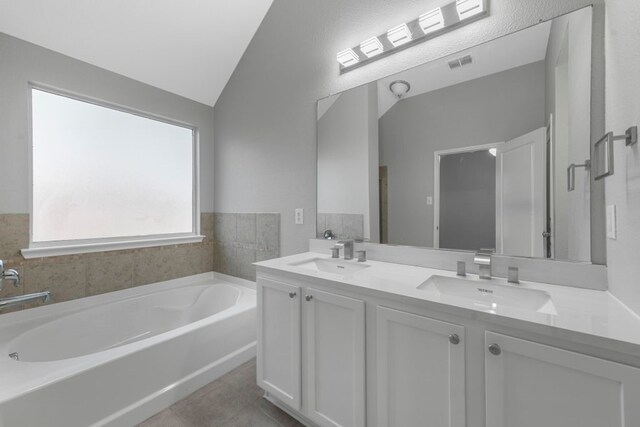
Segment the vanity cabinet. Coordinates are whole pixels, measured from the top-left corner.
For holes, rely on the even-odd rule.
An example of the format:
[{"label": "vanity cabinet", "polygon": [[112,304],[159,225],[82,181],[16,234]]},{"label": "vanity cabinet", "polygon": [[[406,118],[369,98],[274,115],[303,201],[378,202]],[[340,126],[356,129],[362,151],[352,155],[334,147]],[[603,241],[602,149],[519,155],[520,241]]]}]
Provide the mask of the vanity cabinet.
[{"label": "vanity cabinet", "polygon": [[306,360],[304,364],[307,377],[307,385],[305,389],[306,413],[309,418],[320,426],[365,427],[365,305],[363,301],[308,287],[303,304],[305,315]]},{"label": "vanity cabinet", "polygon": [[260,279],[257,288],[258,337],[257,356],[257,382],[260,387],[291,407],[296,410],[300,410],[301,406],[301,288],[274,280]]},{"label": "vanity cabinet", "polygon": [[640,369],[598,358],[491,332],[485,332],[486,351],[485,364],[486,404],[486,426],[497,427],[537,427],[541,426],[560,427],[628,427],[640,425]]},{"label": "vanity cabinet", "polygon": [[[540,334],[541,342],[524,340],[532,337],[531,332],[508,328],[510,336],[504,333],[507,326],[444,310],[433,310],[411,301],[401,301],[381,294],[373,295],[366,289],[339,287],[309,280],[258,274],[258,349],[257,372],[259,385],[286,408],[305,420],[308,425],[324,427],[589,427],[640,427],[640,368],[553,346]],[[574,350],[580,348],[567,341],[566,348]],[[597,355],[607,348],[594,349]]]},{"label": "vanity cabinet", "polygon": [[334,427],[365,427],[365,305],[363,301],[312,288],[304,288],[270,279],[259,277],[257,282],[258,308],[257,382],[260,387],[293,409],[299,411],[319,426]]},{"label": "vanity cabinet", "polygon": [[376,312],[378,404],[377,409],[378,427],[432,426],[453,427],[465,427],[465,329],[461,326],[389,308],[378,306]]}]

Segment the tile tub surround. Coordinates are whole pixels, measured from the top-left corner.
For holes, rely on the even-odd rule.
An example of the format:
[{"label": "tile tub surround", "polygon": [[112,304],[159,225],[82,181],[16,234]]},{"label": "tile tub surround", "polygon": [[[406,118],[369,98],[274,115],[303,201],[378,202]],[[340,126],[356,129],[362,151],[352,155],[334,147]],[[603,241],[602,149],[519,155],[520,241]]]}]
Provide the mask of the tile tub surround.
[{"label": "tile tub surround", "polygon": [[316,238],[323,238],[324,232],[326,230],[331,230],[337,239],[349,239],[362,238],[364,235],[364,214],[327,213],[318,213],[317,215]]},{"label": "tile tub surround", "polygon": [[[16,289],[8,283],[0,293],[0,298],[48,290],[52,291],[52,299],[55,303],[211,271],[215,271],[254,281],[255,273],[253,262],[277,258],[279,254],[280,215],[268,213],[201,213],[201,233],[206,238],[200,243],[175,245],[30,259],[26,260],[20,254],[20,250],[28,246],[29,237],[29,218],[27,214],[0,214],[0,258],[6,261],[6,268],[17,268],[21,276],[21,285]],[[0,314],[35,306],[40,303],[35,303],[3,310]]]},{"label": "tile tub surround", "polygon": [[[7,283],[0,293],[0,298],[48,290],[52,291],[52,301],[56,303],[171,279],[207,272],[214,270],[213,213],[201,213],[201,233],[206,237],[201,243],[165,246],[31,259],[27,260],[20,255],[20,250],[28,246],[29,226],[29,216],[25,214],[0,214],[0,258],[6,261],[5,268],[17,268],[21,277],[21,284],[18,289]],[[40,303],[35,303],[3,310],[0,314],[35,306]]]},{"label": "tile tub surround", "polygon": [[242,278],[248,280],[255,281],[255,269],[252,264],[257,261],[261,261],[279,257],[280,251],[280,213],[214,213],[213,226],[214,256],[214,271]]}]

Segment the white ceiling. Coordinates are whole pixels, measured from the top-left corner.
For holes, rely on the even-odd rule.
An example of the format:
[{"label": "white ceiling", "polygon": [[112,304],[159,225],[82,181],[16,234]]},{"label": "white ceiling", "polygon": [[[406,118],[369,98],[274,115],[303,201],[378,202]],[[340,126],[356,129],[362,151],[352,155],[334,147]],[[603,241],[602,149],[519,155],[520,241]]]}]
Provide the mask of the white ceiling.
[{"label": "white ceiling", "polygon": [[[545,59],[552,21],[548,21],[541,24],[511,34],[441,59],[401,72],[378,81],[378,113],[381,118],[398,100],[390,93],[389,84],[395,80],[406,80],[412,86],[409,92],[403,99],[486,76]],[[473,63],[453,70],[449,68],[448,62],[466,55],[472,55]]]},{"label": "white ceiling", "polygon": [[0,31],[13,36],[165,90],[211,106],[215,103],[269,8],[273,0],[15,0],[0,0]]}]

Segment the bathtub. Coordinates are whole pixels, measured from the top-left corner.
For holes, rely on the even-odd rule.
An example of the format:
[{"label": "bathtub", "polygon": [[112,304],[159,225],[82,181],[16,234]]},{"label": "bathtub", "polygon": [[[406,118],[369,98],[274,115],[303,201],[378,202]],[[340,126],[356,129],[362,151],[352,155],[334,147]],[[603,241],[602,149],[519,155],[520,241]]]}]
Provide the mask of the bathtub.
[{"label": "bathtub", "polygon": [[13,313],[0,315],[0,427],[132,426],[175,402],[253,357],[256,344],[256,296],[254,283],[214,273],[197,275]]}]

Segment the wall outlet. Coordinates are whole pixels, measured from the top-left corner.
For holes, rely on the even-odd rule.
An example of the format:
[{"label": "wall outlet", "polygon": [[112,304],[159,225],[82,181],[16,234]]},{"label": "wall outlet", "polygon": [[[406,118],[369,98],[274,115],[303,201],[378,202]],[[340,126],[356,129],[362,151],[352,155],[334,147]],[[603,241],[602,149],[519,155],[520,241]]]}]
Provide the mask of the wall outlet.
[{"label": "wall outlet", "polygon": [[607,205],[606,210],[606,230],[607,238],[614,240],[617,239],[617,228],[616,209],[616,205]]},{"label": "wall outlet", "polygon": [[295,209],[295,224],[298,225],[302,225],[304,222],[304,215],[303,208],[299,208]]},{"label": "wall outlet", "polygon": [[433,197],[431,196],[427,196],[427,205],[433,205]]}]

